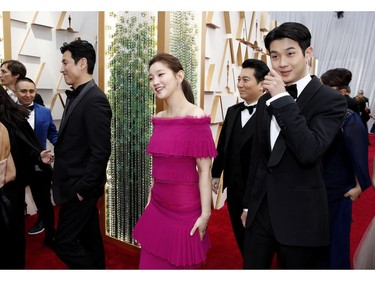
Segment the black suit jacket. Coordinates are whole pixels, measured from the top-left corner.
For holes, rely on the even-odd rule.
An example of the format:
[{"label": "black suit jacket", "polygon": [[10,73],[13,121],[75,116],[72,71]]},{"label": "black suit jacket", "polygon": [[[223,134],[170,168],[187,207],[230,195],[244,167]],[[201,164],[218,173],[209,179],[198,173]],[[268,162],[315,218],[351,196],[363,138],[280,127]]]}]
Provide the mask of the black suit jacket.
[{"label": "black suit jacket", "polygon": [[39,165],[39,167],[43,170],[52,172],[51,166],[42,162],[40,158],[40,154],[43,148],[38,139],[34,131],[29,124],[25,118],[25,121],[18,125],[18,127],[14,127],[11,125],[3,121],[8,130],[10,140],[12,156],[14,160],[16,169],[16,177],[15,182],[22,187],[26,187],[30,182],[31,176],[35,169],[35,165]]},{"label": "black suit jacket", "polygon": [[[223,192],[227,186],[231,184],[234,179],[232,179],[230,173],[229,175],[224,171],[230,171],[232,167],[230,161],[228,161],[229,158],[231,139],[233,135],[232,132],[236,122],[237,118],[241,119],[241,103],[232,106],[228,108],[223,125],[219,138],[217,146],[217,150],[218,154],[213,163],[212,170],[212,177],[216,178],[220,178],[222,172],[224,169],[223,182]],[[251,145],[254,134],[254,130],[253,130],[255,119],[253,115],[246,125],[247,130],[245,130],[243,136],[240,141],[241,143],[240,147],[238,148],[241,152],[241,163],[242,175],[247,177],[248,169],[249,158],[249,154],[247,150],[251,151]],[[246,182],[241,179],[235,179],[239,182],[240,186],[245,186]]]},{"label": "black suit jacket", "polygon": [[111,136],[110,129],[112,113],[107,97],[92,79],[82,90],[79,94],[64,111],[59,130],[59,137],[54,147],[55,157],[52,185],[55,203],[62,204],[67,202],[79,194],[84,198],[91,197],[100,197],[103,193],[106,180],[106,170],[111,151]]},{"label": "black suit jacket", "polygon": [[[300,246],[321,246],[328,245],[329,241],[328,208],[327,197],[322,173],[321,160],[323,155],[337,134],[346,111],[347,105],[345,98],[339,93],[328,86],[322,85],[318,78],[313,75],[312,79],[301,93],[296,102],[289,96],[282,97],[274,101],[267,107],[266,102],[271,96],[267,93],[258,100],[256,119],[256,136],[253,148],[252,155],[255,159],[251,164],[244,204],[248,209],[246,226],[249,227],[253,222],[258,209],[263,199],[267,196],[270,218],[275,235],[278,242],[285,245]],[[281,130],[272,151],[270,147],[270,124],[271,116],[267,111],[271,111],[276,118]]]}]

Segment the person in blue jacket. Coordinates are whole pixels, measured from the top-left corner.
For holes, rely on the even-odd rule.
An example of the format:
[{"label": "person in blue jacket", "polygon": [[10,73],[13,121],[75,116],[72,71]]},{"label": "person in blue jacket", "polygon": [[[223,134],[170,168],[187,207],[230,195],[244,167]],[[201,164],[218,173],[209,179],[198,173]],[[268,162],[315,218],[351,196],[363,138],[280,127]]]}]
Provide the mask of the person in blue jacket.
[{"label": "person in blue jacket", "polygon": [[[332,269],[350,269],[350,235],[352,219],[352,202],[358,199],[363,191],[371,186],[371,180],[369,172],[368,159],[368,135],[359,114],[349,108],[341,124],[341,129],[337,134],[333,142],[323,157],[324,178],[328,197],[330,231],[330,244],[326,262],[322,267]],[[341,92],[342,88],[348,87],[352,77],[352,73],[348,69],[342,68],[335,68],[327,71],[321,77],[321,82]]]},{"label": "person in blue jacket", "polygon": [[[34,101],[36,94],[36,86],[33,80],[27,77],[17,79],[15,86],[15,93],[18,99],[18,103],[30,109],[30,114],[28,118],[28,122],[33,129],[43,148],[47,148],[47,138],[51,144],[55,145],[58,137],[58,132],[52,118],[50,109],[39,104]],[[55,233],[55,221],[54,210],[51,198],[51,190],[52,170],[41,170],[36,164],[34,173],[32,175],[31,181],[29,186],[35,203],[38,210],[38,218],[35,224],[28,232],[29,235],[35,235],[41,233],[45,230],[45,239],[44,241],[47,246],[53,246],[53,242]]]}]

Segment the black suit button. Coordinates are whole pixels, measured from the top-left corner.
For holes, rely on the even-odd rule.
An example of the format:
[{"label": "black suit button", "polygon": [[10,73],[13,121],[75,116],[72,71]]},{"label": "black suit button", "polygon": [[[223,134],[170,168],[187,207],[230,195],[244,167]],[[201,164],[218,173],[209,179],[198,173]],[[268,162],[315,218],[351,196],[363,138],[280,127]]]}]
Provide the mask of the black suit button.
[{"label": "black suit button", "polygon": [[267,168],[268,172],[271,173],[272,173],[272,168],[268,167],[270,168]]}]

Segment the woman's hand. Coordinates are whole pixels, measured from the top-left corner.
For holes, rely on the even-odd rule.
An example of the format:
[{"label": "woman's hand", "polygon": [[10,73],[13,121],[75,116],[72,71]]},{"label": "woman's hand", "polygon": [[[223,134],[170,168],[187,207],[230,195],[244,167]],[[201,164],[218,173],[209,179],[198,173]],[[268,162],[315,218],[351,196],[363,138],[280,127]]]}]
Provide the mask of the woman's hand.
[{"label": "woman's hand", "polygon": [[202,241],[206,234],[207,225],[209,220],[210,215],[201,215],[197,220],[194,225],[190,233],[190,234],[192,237],[197,229],[198,229],[200,237],[201,242]]}]

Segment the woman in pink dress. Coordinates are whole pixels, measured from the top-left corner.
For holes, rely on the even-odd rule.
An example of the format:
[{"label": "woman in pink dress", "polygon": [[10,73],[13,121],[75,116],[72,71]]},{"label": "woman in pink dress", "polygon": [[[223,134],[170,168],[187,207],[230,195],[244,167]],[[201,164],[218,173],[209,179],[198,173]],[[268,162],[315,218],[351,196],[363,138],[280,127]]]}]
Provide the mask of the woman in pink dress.
[{"label": "woman in pink dress", "polygon": [[184,78],[183,68],[178,59],[169,54],[159,53],[149,62],[149,79],[150,85],[156,97],[164,101],[167,107],[152,118],[154,129],[146,152],[151,155],[153,160],[152,176],[154,181],[146,208],[137,223],[133,231],[133,237],[141,245],[140,269],[191,269],[198,268],[205,260],[210,243],[206,231],[211,212],[211,172],[212,158],[217,155],[210,127],[210,119],[199,106],[194,105],[193,96],[190,85]]}]

